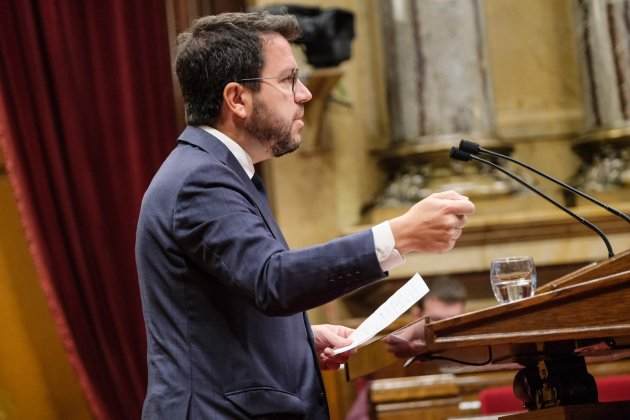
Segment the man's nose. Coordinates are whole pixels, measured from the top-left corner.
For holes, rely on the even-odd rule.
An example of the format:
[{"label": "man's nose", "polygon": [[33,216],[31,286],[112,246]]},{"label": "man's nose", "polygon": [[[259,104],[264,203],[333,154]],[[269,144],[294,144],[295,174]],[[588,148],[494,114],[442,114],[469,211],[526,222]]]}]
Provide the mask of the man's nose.
[{"label": "man's nose", "polygon": [[295,102],[301,104],[305,103],[311,100],[312,98],[312,94],[310,91],[302,81],[298,79],[297,82],[295,94]]}]

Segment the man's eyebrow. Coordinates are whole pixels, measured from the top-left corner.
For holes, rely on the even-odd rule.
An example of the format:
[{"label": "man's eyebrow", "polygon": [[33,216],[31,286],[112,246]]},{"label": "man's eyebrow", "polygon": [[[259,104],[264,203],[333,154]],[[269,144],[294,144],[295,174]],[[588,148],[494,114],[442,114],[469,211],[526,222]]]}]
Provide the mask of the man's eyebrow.
[{"label": "man's eyebrow", "polygon": [[280,74],[284,75],[288,76],[287,77],[292,75],[296,72],[300,70],[299,69],[298,67],[292,67],[290,68],[285,70]]}]

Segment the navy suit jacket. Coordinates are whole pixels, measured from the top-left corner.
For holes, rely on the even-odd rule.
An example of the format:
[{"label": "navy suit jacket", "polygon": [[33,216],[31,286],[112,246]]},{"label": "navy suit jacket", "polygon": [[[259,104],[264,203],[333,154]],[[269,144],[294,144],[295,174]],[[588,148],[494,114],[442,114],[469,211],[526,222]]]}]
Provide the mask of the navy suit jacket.
[{"label": "navy suit jacket", "polygon": [[310,326],[304,311],[325,303],[384,275],[375,254],[372,233],[368,230],[314,247],[290,251],[270,211],[265,195],[252,182],[231,152],[218,140],[200,128],[186,127],[174,149],[156,174],[144,196],[137,231],[136,256],[148,342],[148,388],[143,410],[143,420],[280,418],[284,419],[328,419],[328,411]]}]

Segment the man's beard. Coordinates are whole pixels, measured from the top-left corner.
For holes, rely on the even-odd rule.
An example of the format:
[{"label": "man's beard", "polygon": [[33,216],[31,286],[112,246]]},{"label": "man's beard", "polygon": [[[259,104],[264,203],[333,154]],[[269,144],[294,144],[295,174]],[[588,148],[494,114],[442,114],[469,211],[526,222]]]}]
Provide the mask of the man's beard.
[{"label": "man's beard", "polygon": [[250,119],[245,123],[244,128],[248,133],[257,139],[263,144],[270,147],[274,158],[295,151],[299,146],[299,141],[293,139],[291,131],[293,123],[293,120],[286,123],[273,116],[269,109],[263,102],[255,100],[253,112]]}]

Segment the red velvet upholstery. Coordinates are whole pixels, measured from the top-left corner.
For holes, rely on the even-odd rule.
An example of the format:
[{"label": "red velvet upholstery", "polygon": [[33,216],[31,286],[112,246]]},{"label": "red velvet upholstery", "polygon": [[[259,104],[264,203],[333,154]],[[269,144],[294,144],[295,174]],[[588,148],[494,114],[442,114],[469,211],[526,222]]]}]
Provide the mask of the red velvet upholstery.
[{"label": "red velvet upholstery", "polygon": [[[479,397],[481,405],[481,410],[483,414],[490,414],[523,411],[522,403],[514,396],[511,386],[503,386],[484,389],[480,392]],[[630,375],[619,375],[600,378],[596,378],[598,390],[598,398],[600,402],[604,402],[623,401],[630,400]]]},{"label": "red velvet upholstery", "polygon": [[481,405],[481,412],[484,414],[489,414],[513,412],[524,410],[522,404],[522,402],[515,397],[511,386],[503,386],[501,387],[493,387],[482,390],[479,394],[479,398]]},{"label": "red velvet upholstery", "polygon": [[618,376],[613,376],[596,379],[598,390],[599,400],[601,402],[625,401],[630,400],[630,375],[620,375]]}]

